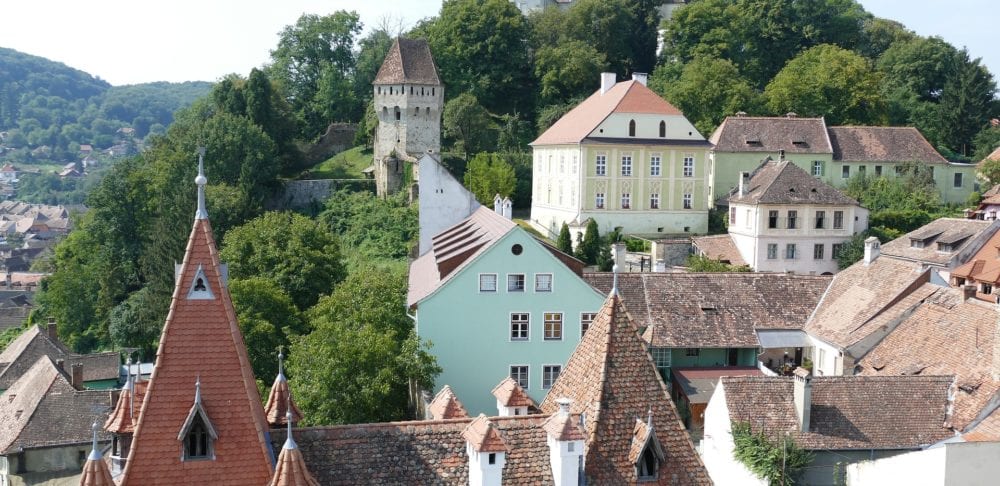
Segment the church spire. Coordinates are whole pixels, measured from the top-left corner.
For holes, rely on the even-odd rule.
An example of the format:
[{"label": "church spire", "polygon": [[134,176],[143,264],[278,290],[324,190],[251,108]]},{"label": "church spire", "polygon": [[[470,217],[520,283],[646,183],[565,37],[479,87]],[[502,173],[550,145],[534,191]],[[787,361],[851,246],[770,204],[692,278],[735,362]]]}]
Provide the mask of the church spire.
[{"label": "church spire", "polygon": [[199,147],[198,150],[199,157],[198,170],[198,175],[195,179],[195,182],[198,187],[197,200],[197,209],[195,219],[208,219],[208,215],[205,203],[205,187],[207,183],[207,179],[204,174],[204,156],[206,152],[205,147]]}]

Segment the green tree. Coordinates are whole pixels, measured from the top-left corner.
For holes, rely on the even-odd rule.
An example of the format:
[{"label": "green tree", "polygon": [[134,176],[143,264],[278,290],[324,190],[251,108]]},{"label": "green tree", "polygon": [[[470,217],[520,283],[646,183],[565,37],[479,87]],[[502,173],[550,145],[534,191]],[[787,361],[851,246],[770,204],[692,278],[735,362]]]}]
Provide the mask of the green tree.
[{"label": "green tree", "polygon": [[351,263],[371,262],[377,260],[405,260],[418,237],[419,231],[416,207],[410,204],[404,192],[381,199],[371,192],[357,192],[346,190],[341,190],[331,196],[326,203],[326,208],[319,216],[318,220],[325,224],[332,233],[339,235],[340,242],[344,245],[343,252]]},{"label": "green tree", "polygon": [[139,348],[140,358],[146,360],[155,360],[156,344],[161,332],[169,305],[169,299],[165,299],[153,292],[151,288],[145,287],[127,296],[125,300],[111,310],[108,320],[109,330],[111,341],[116,348],[134,347]]},{"label": "green tree", "polygon": [[464,179],[464,184],[476,197],[480,203],[488,206],[492,204],[496,193],[503,197],[508,197],[512,195],[516,184],[514,170],[500,154],[483,152],[475,156],[468,164]]},{"label": "green tree", "polygon": [[[649,62],[655,55],[655,27],[651,38],[654,44],[651,49],[646,45],[639,51],[632,51],[639,44],[646,44],[642,38],[651,33],[646,29],[648,19],[644,14],[642,20],[637,19],[636,14],[650,3],[646,1],[610,0],[577,0],[567,12],[566,27],[568,36],[587,45],[595,46],[607,61],[610,69],[622,78],[633,72],[650,72],[654,64]],[[578,81],[593,86],[597,83],[597,78]]]},{"label": "green tree", "polygon": [[561,227],[556,245],[559,250],[567,254],[572,255],[573,251],[572,239],[570,233],[568,225],[564,222]]},{"label": "green tree", "polygon": [[324,424],[381,422],[414,418],[409,409],[411,384],[427,390],[433,387],[433,379],[440,371],[435,360],[415,335],[412,322],[405,314],[406,277],[404,267],[394,271],[370,266],[363,271],[354,272],[330,295],[322,299],[307,315],[315,331],[293,342],[289,363],[290,372],[297,378],[291,382],[298,403],[310,425]]},{"label": "green tree", "polygon": [[734,447],[733,454],[735,459],[745,466],[759,478],[765,480],[771,485],[787,486],[796,483],[796,479],[813,460],[815,456],[810,452],[802,449],[787,435],[776,440],[772,440],[765,431],[753,431],[749,422],[735,422],[732,427],[731,433],[733,437]]},{"label": "green tree", "polygon": [[443,79],[447,80],[451,94],[469,93],[493,113],[531,112],[532,98],[524,94],[534,92],[527,41],[529,34],[527,22],[516,6],[507,0],[445,0],[438,18],[426,27],[429,43]]},{"label": "green tree", "polygon": [[729,264],[700,255],[690,255],[687,260],[686,265],[690,271],[695,272],[749,272],[750,268],[745,265],[738,266]]},{"label": "green tree", "polygon": [[229,264],[231,278],[244,279],[256,276],[265,276],[273,281],[290,296],[299,309],[306,309],[316,303],[320,296],[328,293],[346,276],[337,239],[323,224],[300,215],[287,212],[269,212],[229,231],[224,238],[220,257]]},{"label": "green tree", "polygon": [[793,112],[807,116],[824,116],[829,125],[850,124],[879,124],[884,104],[879,88],[879,78],[864,58],[845,49],[832,45],[821,45],[805,51],[786,65],[767,86],[764,93],[768,109],[775,114]]},{"label": "green tree", "polygon": [[355,99],[363,106],[367,105],[373,99],[372,84],[387,54],[393,43],[393,35],[383,28],[376,28],[358,41],[358,50],[356,58],[356,64],[352,80]]},{"label": "green tree", "polygon": [[964,48],[957,55],[946,80],[939,107],[939,118],[941,139],[950,149],[963,155],[970,155],[973,150],[972,145],[973,139],[987,124],[990,118],[1000,112],[1000,102],[996,101],[997,85],[992,75],[981,63],[981,59],[972,59]]},{"label": "green tree", "polygon": [[[978,133],[973,140],[973,145],[976,149],[973,155],[973,161],[982,161],[993,152],[1000,147],[1000,126],[995,126],[989,125]],[[999,183],[1000,179],[996,179]]]},{"label": "green tree", "polygon": [[609,69],[605,55],[586,42],[573,39],[550,46],[541,47],[535,54],[535,64],[534,71],[540,82],[540,102],[544,105],[559,104],[592,93],[601,73]]},{"label": "green tree", "polygon": [[495,125],[490,114],[478,101],[475,96],[469,93],[462,93],[446,103],[443,111],[442,128],[447,141],[449,141],[456,151],[464,153],[467,160],[475,153],[493,150],[492,142],[495,138]]},{"label": "green tree", "polygon": [[280,346],[287,349],[295,337],[307,334],[310,330],[289,295],[280,288],[274,281],[264,277],[251,277],[246,279],[231,279],[228,286],[247,350],[251,366],[257,379],[267,383],[277,375],[278,365],[277,353]]},{"label": "green tree", "polygon": [[686,118],[692,122],[702,134],[710,134],[726,117],[740,111],[747,112],[755,112],[759,103],[759,95],[741,75],[735,65],[728,60],[699,57],[686,64],[679,79],[675,82],[656,84],[652,88],[684,112]]},{"label": "green tree", "polygon": [[583,238],[581,243],[578,247],[577,258],[583,261],[588,265],[593,265],[597,263],[601,245],[601,238],[597,222],[593,219],[589,219],[586,225]]},{"label": "green tree", "polygon": [[978,165],[977,170],[980,178],[984,179],[989,186],[992,187],[1000,183],[1000,160],[993,159],[991,160],[985,160]]}]

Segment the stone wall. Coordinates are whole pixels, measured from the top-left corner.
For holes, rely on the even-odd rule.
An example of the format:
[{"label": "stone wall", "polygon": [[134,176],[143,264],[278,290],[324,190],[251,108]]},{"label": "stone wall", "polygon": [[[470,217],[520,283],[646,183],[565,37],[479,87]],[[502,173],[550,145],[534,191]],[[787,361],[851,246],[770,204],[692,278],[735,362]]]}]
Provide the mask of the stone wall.
[{"label": "stone wall", "polygon": [[319,179],[315,180],[287,181],[283,190],[266,204],[267,209],[275,210],[305,208],[314,205],[321,205],[336,191],[343,188],[350,188],[356,190],[368,190],[374,192],[374,181],[370,179]]},{"label": "stone wall", "polygon": [[355,135],[358,128],[357,124],[349,123],[332,123],[328,127],[323,136],[314,144],[308,149],[305,155],[306,160],[312,164],[325,160],[337,154],[353,147]]}]

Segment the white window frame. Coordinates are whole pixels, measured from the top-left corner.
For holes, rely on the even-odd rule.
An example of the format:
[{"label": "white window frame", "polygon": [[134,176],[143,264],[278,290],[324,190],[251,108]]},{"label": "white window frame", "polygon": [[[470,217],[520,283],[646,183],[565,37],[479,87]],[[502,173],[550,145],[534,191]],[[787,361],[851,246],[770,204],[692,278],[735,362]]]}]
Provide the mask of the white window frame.
[{"label": "white window frame", "polygon": [[[814,246],[814,251],[813,260],[821,260],[825,259],[825,244],[821,243],[815,243]],[[817,255],[818,252],[818,257]]]},{"label": "white window frame", "polygon": [[632,173],[633,165],[632,166],[633,158],[631,154],[621,154],[621,168],[620,172],[622,177],[631,177]]},{"label": "white window frame", "polygon": [[689,193],[685,193],[682,197],[682,209],[693,209],[693,194]]},{"label": "white window frame", "polygon": [[778,243],[767,243],[767,260],[777,260],[778,256]]},{"label": "white window frame", "polygon": [[953,187],[956,188],[960,188],[964,186],[964,174],[960,172],[955,172],[953,178]]},{"label": "white window frame", "polygon": [[823,172],[824,166],[823,161],[815,160],[812,166],[812,175],[816,177],[823,177]]},{"label": "white window frame", "polygon": [[[508,375],[518,383],[525,390],[529,390],[530,380],[530,366],[527,364],[512,364],[508,366]],[[523,368],[524,372],[523,374],[524,382],[525,383],[521,384],[521,380],[514,375],[515,368]]]},{"label": "white window frame", "polygon": [[650,176],[657,177],[661,175],[661,168],[662,158],[660,154],[652,154],[650,157]]},{"label": "white window frame", "polygon": [[[524,293],[526,285],[526,275],[523,273],[508,273],[507,276],[507,292],[518,293]],[[517,277],[520,276],[521,280],[521,284],[520,289],[512,289],[511,282],[512,282],[511,277]]]},{"label": "white window frame", "polygon": [[605,209],[605,194],[601,192],[599,192],[595,194],[595,208],[598,209]]},{"label": "white window frame", "polygon": [[833,211],[833,229],[843,229],[844,223],[843,225],[844,217],[844,211]]},{"label": "white window frame", "polygon": [[694,177],[694,154],[685,154],[683,160],[683,177],[688,177],[686,178]]},{"label": "white window frame", "polygon": [[846,165],[845,165],[843,166],[842,167],[842,171],[841,178],[844,179],[849,179],[850,177],[850,166]]},{"label": "white window frame", "polygon": [[[530,341],[530,312],[511,312],[509,322],[509,342],[525,342]],[[515,337],[515,321],[518,326],[523,326],[523,333],[524,337]],[[522,316],[526,318],[525,320],[515,320],[515,316]],[[520,335],[522,330],[518,328],[518,335]]]},{"label": "white window frame", "polygon": [[[546,390],[551,388],[561,373],[562,365],[558,364],[543,364],[542,366],[541,385],[542,389]],[[550,376],[553,371],[555,372],[555,376]],[[545,385],[548,380],[548,386]]]},{"label": "white window frame", "polygon": [[672,360],[672,353],[671,348],[650,347],[649,348],[655,364],[657,368],[667,368],[671,366]]},{"label": "white window frame", "polygon": [[607,154],[597,154],[595,157],[595,176],[607,176]]},{"label": "white window frame", "polygon": [[[495,273],[479,273],[479,293],[498,293],[498,275]],[[484,290],[484,277],[493,277],[493,290]]]},{"label": "white window frame", "polygon": [[785,250],[785,259],[790,260],[794,260],[798,259],[797,245],[794,243],[787,243]]},{"label": "white window frame", "polygon": [[630,193],[622,193],[621,200],[621,208],[624,209],[631,209],[631,197]]},{"label": "white window frame", "polygon": [[580,315],[580,337],[583,337],[597,315],[597,312],[582,312]]},{"label": "white window frame", "polygon": [[[535,273],[535,281],[534,292],[540,292],[551,293],[553,290],[553,273]],[[548,277],[548,284],[547,288],[541,288],[539,277]]]},{"label": "white window frame", "polygon": [[660,209],[660,200],[659,193],[651,193],[650,196],[650,209]]},{"label": "white window frame", "polygon": [[[543,341],[562,341],[564,334],[564,323],[565,325],[564,314],[561,312],[543,312]],[[550,331],[549,324],[551,323],[558,323],[558,337],[550,337]],[[550,318],[558,316],[558,319]]]}]

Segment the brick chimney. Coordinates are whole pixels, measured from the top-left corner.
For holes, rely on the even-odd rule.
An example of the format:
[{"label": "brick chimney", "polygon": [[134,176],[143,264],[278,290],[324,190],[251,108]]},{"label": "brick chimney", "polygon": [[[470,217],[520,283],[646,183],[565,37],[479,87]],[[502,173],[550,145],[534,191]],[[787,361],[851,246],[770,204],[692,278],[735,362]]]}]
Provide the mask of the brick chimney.
[{"label": "brick chimney", "polygon": [[864,257],[863,261],[865,266],[869,265],[879,257],[880,253],[880,242],[877,237],[872,236],[867,238],[864,243]]},{"label": "brick chimney", "polygon": [[793,399],[800,432],[809,432],[811,406],[811,375],[809,371],[803,368],[799,367],[794,370],[794,382]]},{"label": "brick chimney", "polygon": [[611,89],[616,83],[616,73],[602,72],[600,79],[601,81],[600,92],[602,95]]},{"label": "brick chimney", "polygon": [[55,362],[57,368],[63,372],[65,372],[65,361],[62,359],[57,359]]},{"label": "brick chimney", "polygon": [[71,366],[71,383],[73,387],[79,390],[83,390],[83,369],[84,365],[81,363],[73,363]]},{"label": "brick chimney", "polygon": [[58,341],[57,325],[54,317],[49,317],[47,324],[47,335],[49,339],[54,341]]}]

